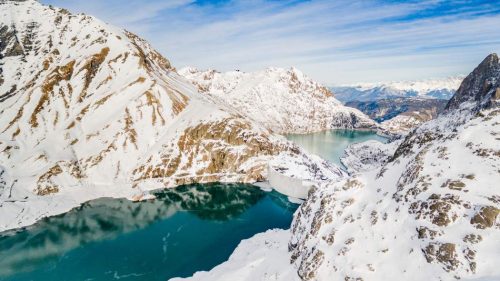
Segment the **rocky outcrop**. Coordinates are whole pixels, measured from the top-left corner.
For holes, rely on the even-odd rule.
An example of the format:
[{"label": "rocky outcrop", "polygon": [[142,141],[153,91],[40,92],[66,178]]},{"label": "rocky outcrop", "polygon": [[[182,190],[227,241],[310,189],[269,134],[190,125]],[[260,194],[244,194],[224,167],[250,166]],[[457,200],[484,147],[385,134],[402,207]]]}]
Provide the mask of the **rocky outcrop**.
[{"label": "rocky outcrop", "polygon": [[15,56],[19,56],[24,55],[23,49],[16,35],[16,31],[7,26],[3,26],[0,30],[0,58]]},{"label": "rocky outcrop", "polygon": [[237,71],[222,73],[212,70],[202,71],[192,68],[185,68],[180,70],[180,74],[185,77],[198,88],[200,92],[232,107],[238,112],[258,122],[267,128],[279,133],[305,133],[331,129],[377,129],[377,124],[358,110],[343,106],[340,102],[336,100],[328,89],[314,81],[295,68],[288,69],[274,68],[269,68],[263,71],[248,73]]},{"label": "rocky outcrop", "polygon": [[457,109],[463,104],[467,102],[471,102],[474,103],[475,110],[491,107],[497,105],[500,97],[500,65],[498,55],[494,53],[488,56],[475,68],[473,72],[466,77],[455,94],[450,100],[446,106],[447,111]]},{"label": "rocky outcrop", "polygon": [[426,121],[431,120],[428,115],[424,113],[422,118],[422,114],[402,114],[381,123],[381,126],[386,134],[393,136],[400,136],[406,134]]},{"label": "rocky outcrop", "polygon": [[363,142],[351,144],[345,149],[344,154],[341,158],[341,162],[346,168],[349,174],[354,174],[368,171],[379,168],[388,162],[401,140],[396,140],[388,144],[383,143],[379,141],[371,140]]}]

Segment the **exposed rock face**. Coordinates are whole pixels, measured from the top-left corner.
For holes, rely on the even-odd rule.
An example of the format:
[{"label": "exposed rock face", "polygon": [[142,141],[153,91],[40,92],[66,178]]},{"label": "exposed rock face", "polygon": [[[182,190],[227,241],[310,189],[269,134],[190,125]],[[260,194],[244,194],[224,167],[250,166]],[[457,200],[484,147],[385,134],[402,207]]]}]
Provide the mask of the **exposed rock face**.
[{"label": "exposed rock face", "polygon": [[[177,141],[178,150],[169,150],[168,146],[159,154],[151,155],[143,165],[133,171],[138,180],[151,179],[161,179],[163,183],[170,186],[200,182],[211,182],[219,179],[221,171],[225,173],[224,177],[239,182],[253,182],[257,180],[263,180],[266,173],[268,157],[275,156],[281,152],[287,150],[287,144],[283,143],[273,142],[267,132],[259,132],[254,130],[250,122],[236,118],[228,118],[216,122],[200,124],[186,129]],[[261,155],[267,158],[257,160],[252,158],[256,155]],[[195,173],[186,173],[186,170],[191,170]],[[256,163],[247,163],[252,161]]]},{"label": "exposed rock face", "polygon": [[15,186],[0,190],[0,230],[32,223],[41,217],[66,211],[84,201],[104,196],[140,197],[144,190],[194,182],[233,181],[250,182],[266,178],[266,163],[280,154],[292,158],[305,165],[313,165],[315,161],[289,142],[236,112],[233,108],[202,95],[189,83],[176,73],[170,62],[153,49],[148,43],[129,32],[113,27],[87,15],[73,15],[62,9],[44,6],[33,0],[0,2],[0,159],[6,176]]},{"label": "exposed rock face", "polygon": [[0,53],[2,57],[8,57],[15,56],[24,55],[24,52],[20,43],[16,35],[14,30],[11,29],[7,26],[3,26],[0,30],[0,39],[1,37],[0,46]]},{"label": "exposed rock face", "polygon": [[[500,276],[500,270],[493,260],[497,260],[500,247],[497,238],[500,230],[498,184],[500,180],[500,137],[500,109],[497,103],[491,102],[500,73],[496,71],[498,59],[493,55],[487,58],[464,82],[450,104],[446,113],[412,131],[396,148],[389,149],[391,157],[381,162],[383,166],[376,169],[370,168],[350,178],[315,189],[295,215],[289,249],[292,254],[291,260],[296,267],[302,280],[403,280],[450,280],[456,278],[497,280]],[[360,161],[350,160],[362,169],[366,154],[358,151],[350,157],[360,156]],[[459,105],[470,101],[474,102],[473,107]],[[373,147],[367,146],[367,150],[374,151]],[[360,150],[364,147],[360,145],[356,148]]]},{"label": "exposed rock face", "polygon": [[242,114],[262,124],[267,128],[279,133],[305,133],[337,128],[356,129],[376,129],[378,125],[358,110],[346,107],[336,100],[328,89],[320,85],[295,68],[287,70],[279,68],[269,68],[263,71],[248,73],[237,71],[222,73],[212,70],[202,71],[192,68],[184,68],[179,72],[193,83],[200,91],[215,99],[219,100],[230,105]]},{"label": "exposed rock face", "polygon": [[497,54],[491,54],[483,60],[479,66],[470,74],[466,77],[455,95],[450,100],[446,107],[447,110],[451,110],[459,108],[461,104],[469,101],[476,103],[476,109],[480,109],[493,106],[498,102],[500,90],[500,66],[499,59]]}]

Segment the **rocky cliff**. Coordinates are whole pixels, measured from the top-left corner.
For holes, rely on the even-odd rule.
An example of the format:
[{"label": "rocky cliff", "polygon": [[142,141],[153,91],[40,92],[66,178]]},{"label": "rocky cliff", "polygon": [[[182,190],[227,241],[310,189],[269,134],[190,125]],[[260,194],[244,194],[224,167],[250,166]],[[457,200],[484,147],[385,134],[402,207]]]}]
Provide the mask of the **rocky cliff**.
[{"label": "rocky cliff", "polygon": [[478,67],[475,68],[473,72],[466,77],[455,95],[450,100],[446,107],[447,110],[451,110],[459,108],[462,104],[469,103],[473,103],[474,110],[479,110],[484,108],[496,106],[500,98],[500,65],[498,55],[494,53],[485,58]]}]

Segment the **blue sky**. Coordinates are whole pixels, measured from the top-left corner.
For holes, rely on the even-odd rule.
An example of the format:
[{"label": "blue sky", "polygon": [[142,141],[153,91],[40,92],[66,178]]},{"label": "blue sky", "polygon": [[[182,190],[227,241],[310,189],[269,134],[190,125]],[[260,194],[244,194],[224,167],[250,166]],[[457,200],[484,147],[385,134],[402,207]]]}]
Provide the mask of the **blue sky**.
[{"label": "blue sky", "polygon": [[500,51],[500,0],[486,1],[457,0],[453,1],[428,0],[420,1],[372,0],[357,1],[289,0],[171,0],[167,1],[155,0],[142,1],[134,0],[40,0],[44,3],[66,8],[74,12],[85,12],[112,24],[123,27],[146,39],[178,68],[189,65],[203,69],[212,68],[223,71],[237,69],[248,71],[262,69],[268,66],[290,67],[295,66],[320,82],[332,84],[422,79],[469,73],[488,53]]}]

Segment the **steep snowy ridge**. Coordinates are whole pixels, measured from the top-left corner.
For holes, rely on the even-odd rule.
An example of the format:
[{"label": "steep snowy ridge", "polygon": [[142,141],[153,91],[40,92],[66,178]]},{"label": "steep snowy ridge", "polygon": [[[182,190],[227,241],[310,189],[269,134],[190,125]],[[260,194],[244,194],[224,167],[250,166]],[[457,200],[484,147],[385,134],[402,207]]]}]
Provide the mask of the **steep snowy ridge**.
[{"label": "steep snowy ridge", "polygon": [[371,101],[381,99],[404,97],[414,97],[440,99],[448,99],[452,97],[464,78],[464,76],[456,76],[440,79],[433,79],[414,81],[407,81],[379,83],[361,83],[349,85],[342,85],[330,87],[336,98],[343,102],[356,101]]},{"label": "steep snowy ridge", "polygon": [[178,72],[198,87],[199,91],[227,103],[246,116],[256,121],[275,132],[282,133],[305,133],[337,128],[376,129],[377,124],[358,110],[346,107],[336,100],[328,89],[320,85],[295,68],[288,69],[276,68],[271,68],[261,71],[247,73],[239,71],[233,71],[222,73],[213,70],[201,71],[191,67],[182,69]]},{"label": "steep snowy ridge", "polygon": [[129,32],[116,28],[87,15],[73,15],[65,10],[42,5],[34,0],[0,2],[0,160],[5,172],[3,177],[10,182],[0,190],[0,230],[31,224],[42,217],[67,211],[85,201],[104,196],[126,197],[140,199],[148,195],[143,191],[195,182],[252,182],[266,177],[267,163],[277,157],[283,157],[298,165],[319,167],[316,174],[310,177],[337,177],[339,172],[323,165],[280,136],[272,134],[269,130],[245,118],[233,109],[197,92],[195,88],[177,73],[170,63],[151,47],[148,43]]},{"label": "steep snowy ridge", "polygon": [[[500,89],[496,82],[500,80],[498,57],[492,54],[465,79],[453,100],[458,101],[439,117],[423,124],[397,143],[390,143],[385,146],[371,143],[357,144],[349,148],[342,162],[350,167],[351,177],[325,184],[310,191],[309,196],[295,214],[290,233],[266,233],[242,243],[229,260],[211,271],[195,274],[192,280],[230,280],[234,278],[247,280],[500,280],[500,270],[498,266],[500,219],[500,196],[498,186],[500,179],[500,110],[498,93]],[[285,267],[281,261],[276,262],[278,269],[261,267],[260,262],[269,260],[253,256],[245,246],[260,249],[263,255],[291,261],[290,267]],[[289,253],[284,253],[284,245],[288,244]],[[297,276],[291,273],[292,268],[297,271]]]},{"label": "steep snowy ridge", "polygon": [[386,163],[390,158],[394,152],[397,146],[401,143],[402,139],[398,139],[387,144],[379,141],[372,140],[359,143],[355,143],[350,145],[345,149],[344,154],[341,158],[341,162],[347,169],[348,173],[352,175],[355,174],[372,170],[377,168]]},{"label": "steep snowy ridge", "polygon": [[[302,279],[309,280],[336,278],[375,280],[386,280],[390,276],[396,280],[406,279],[419,280],[449,280],[454,278],[494,280],[499,278],[500,272],[494,261],[498,259],[500,248],[498,241],[500,203],[497,183],[500,179],[500,152],[498,148],[500,132],[500,109],[492,96],[479,91],[474,94],[473,102],[463,102],[459,107],[423,125],[410,133],[381,168],[362,173],[349,179],[315,190],[296,215],[292,229],[292,238],[290,242],[292,258]],[[472,89],[469,84],[479,80],[496,81],[500,78],[500,73],[494,70],[499,68],[498,58],[483,63],[463,81],[461,89]],[[477,115],[473,109],[488,102],[490,106]],[[494,93],[498,88],[486,89],[486,93]]]}]

